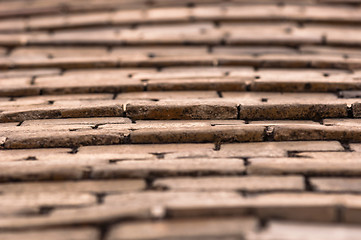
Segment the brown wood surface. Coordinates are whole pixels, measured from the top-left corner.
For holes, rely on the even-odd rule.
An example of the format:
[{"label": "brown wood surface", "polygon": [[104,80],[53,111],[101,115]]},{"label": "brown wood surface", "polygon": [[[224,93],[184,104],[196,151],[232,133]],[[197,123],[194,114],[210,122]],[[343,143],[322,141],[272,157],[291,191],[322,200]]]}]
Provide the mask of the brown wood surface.
[{"label": "brown wood surface", "polygon": [[361,230],[361,0],[228,0],[200,0],[184,1],[162,0],[1,0],[0,5],[0,240],[37,239],[71,240],[220,239],[271,240],[359,240]]}]

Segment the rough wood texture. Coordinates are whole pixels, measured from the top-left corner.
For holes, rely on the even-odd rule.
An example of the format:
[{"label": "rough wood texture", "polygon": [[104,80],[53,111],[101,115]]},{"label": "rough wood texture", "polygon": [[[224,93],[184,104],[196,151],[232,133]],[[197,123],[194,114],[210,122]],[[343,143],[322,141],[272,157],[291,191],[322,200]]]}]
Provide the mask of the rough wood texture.
[{"label": "rough wood texture", "polygon": [[185,1],[163,0],[2,0],[0,4],[0,240],[37,239],[72,240],[220,239],[267,240],[339,240],[360,239],[361,201],[361,0],[193,0]]}]

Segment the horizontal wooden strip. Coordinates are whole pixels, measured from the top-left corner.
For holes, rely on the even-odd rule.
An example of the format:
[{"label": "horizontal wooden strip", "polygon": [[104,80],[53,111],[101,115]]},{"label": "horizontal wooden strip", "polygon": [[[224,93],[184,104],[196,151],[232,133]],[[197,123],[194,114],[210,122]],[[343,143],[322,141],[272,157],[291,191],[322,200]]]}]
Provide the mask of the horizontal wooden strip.
[{"label": "horizontal wooden strip", "polygon": [[158,177],[185,176],[184,175],[192,176],[213,175],[217,176],[222,175],[243,175],[245,169],[243,160],[230,158],[226,159],[198,159],[193,159],[148,160],[126,161],[120,161],[115,164],[109,165],[100,165],[94,166],[91,175],[92,178],[100,179],[125,178],[135,178]]},{"label": "horizontal wooden strip", "polygon": [[184,178],[179,178],[159,179],[154,182],[154,186],[155,188],[175,190],[182,191],[201,191],[232,190],[255,191],[253,192],[262,191],[300,191],[304,190],[304,181],[302,177],[287,177],[249,176],[243,177],[218,177],[190,178],[182,177]]},{"label": "horizontal wooden strip", "polygon": [[[245,158],[268,157],[286,157],[295,153],[300,152],[331,152],[337,152],[345,150],[338,141],[298,141],[276,142],[272,142],[266,141],[268,142],[237,143],[225,143],[220,145],[220,150],[215,153],[202,154],[211,157],[240,157]],[[193,155],[189,153],[175,153],[171,154],[165,156],[167,157],[192,157]]]},{"label": "horizontal wooden strip", "polygon": [[0,233],[0,238],[10,240],[23,239],[25,238],[31,240],[39,239],[44,237],[49,239],[58,240],[64,239],[65,235],[70,238],[82,240],[97,240],[100,235],[99,231],[95,228],[87,227],[82,227],[78,228],[63,228],[57,229],[37,230],[33,230],[14,232],[4,232]]},{"label": "horizontal wooden strip", "polygon": [[212,143],[223,142],[261,142],[266,140],[285,141],[303,141],[334,140],[344,142],[361,142],[359,128],[357,124],[353,126],[329,126],[313,124],[294,124],[290,123],[274,125],[271,124],[265,125],[237,123],[225,125],[219,124],[213,124],[209,121],[176,122],[168,121],[154,121],[153,123],[137,124],[107,124],[96,127],[92,127],[92,125],[67,125],[51,126],[47,125],[38,127],[33,125],[20,127],[13,126],[5,127],[1,136],[3,140],[2,144],[3,148],[28,148],[51,147],[78,147],[84,145],[104,145],[128,143],[134,143],[138,144],[145,143],[204,143],[208,142]]},{"label": "horizontal wooden strip", "polygon": [[[12,50],[6,58],[15,60],[20,59],[29,60],[43,60],[56,58],[79,57],[101,57],[112,56],[125,58],[144,57],[152,58],[186,56],[201,56],[205,55],[212,56],[244,56],[287,55],[311,54],[314,55],[337,56],[345,58],[360,58],[361,52],[359,48],[345,47],[320,46],[308,45],[302,45],[297,49],[287,46],[226,46],[188,46],[184,45],[174,46],[165,45],[161,46],[115,46],[107,50],[105,46],[31,46],[17,47]],[[38,70],[32,70],[35,75],[57,75],[55,69],[40,69]],[[1,76],[11,76],[11,74],[22,73],[18,70],[9,70],[9,72],[4,72]],[[23,70],[24,74],[32,72],[30,70]],[[22,75],[13,75],[17,77]]]},{"label": "horizontal wooden strip", "polygon": [[63,192],[58,192],[48,193],[44,192],[40,193],[5,193],[1,195],[0,201],[0,205],[6,208],[6,206],[18,207],[22,207],[25,209],[31,207],[51,206],[58,207],[62,207],[60,206],[69,207],[75,207],[90,206],[96,204],[96,198],[89,193]]},{"label": "horizontal wooden strip", "polygon": [[360,142],[361,140],[360,133],[360,129],[358,125],[350,126],[301,126],[303,125],[296,126],[292,126],[275,126],[273,132],[274,140],[279,141],[283,141],[288,140],[286,141],[315,140],[334,140],[350,142]]},{"label": "horizontal wooden strip", "polygon": [[215,5],[205,6],[196,6],[193,8],[182,7],[172,8],[154,8],[143,10],[122,10],[114,12],[103,12],[63,15],[40,17],[33,17],[27,20],[6,20],[0,21],[0,31],[20,30],[59,29],[93,26],[104,26],[124,24],[164,23],[177,22],[206,21],[279,21],[288,20],[293,21],[320,22],[357,23],[361,22],[361,8],[318,5],[303,6],[297,5],[287,5],[280,7],[275,4],[251,5],[247,5],[239,5],[219,6]]},{"label": "horizontal wooden strip", "polygon": [[237,104],[230,102],[219,102],[215,98],[215,100],[186,101],[182,100],[178,101],[170,101],[148,102],[130,103],[126,105],[126,115],[130,118],[136,120],[148,119],[157,120],[185,119],[237,119]]},{"label": "horizontal wooden strip", "polygon": [[1,122],[11,122],[40,119],[52,119],[67,118],[90,117],[123,117],[123,112],[122,103],[115,101],[109,100],[105,100],[102,102],[97,102],[96,104],[88,103],[81,104],[80,106],[72,106],[70,102],[62,106],[42,105],[33,105],[22,107],[17,107],[6,110],[0,113],[1,117]]},{"label": "horizontal wooden strip", "polygon": [[[207,99],[194,99],[180,100],[172,99],[140,101],[135,100],[131,103],[124,105],[125,113],[123,110],[123,103],[127,99],[117,100],[100,100],[58,101],[49,103],[45,101],[41,101],[30,102],[28,106],[25,101],[12,105],[7,102],[2,102],[2,111],[0,117],[0,122],[19,122],[27,120],[68,118],[95,117],[119,117],[125,114],[130,118],[134,120],[188,120],[205,119],[222,120],[233,119],[258,120],[280,120],[284,119],[299,120],[320,120],[326,118],[345,118],[349,116],[348,104],[352,105],[350,109],[355,117],[359,117],[359,107],[360,103],[353,101],[337,99],[325,104],[318,99],[303,103],[290,97],[283,99],[290,102],[286,104],[282,103],[262,102],[262,99],[243,100],[239,100],[235,99],[231,100],[214,98]],[[78,107],[71,106],[78,103]]]},{"label": "horizontal wooden strip", "polygon": [[361,153],[347,152],[321,152],[313,153],[309,152],[307,153],[302,153],[295,155],[299,157],[287,158],[255,158],[250,160],[250,164],[247,169],[247,173],[258,175],[272,175],[295,174],[303,174],[309,176],[360,176],[361,172],[359,166]]},{"label": "horizontal wooden strip", "polygon": [[297,119],[299,120],[304,119],[319,120],[328,117],[348,117],[347,108],[347,104],[309,104],[305,104],[268,104],[240,105],[240,119],[251,120],[264,120],[287,119]]},{"label": "horizontal wooden strip", "polygon": [[318,5],[305,6],[295,5],[287,5],[280,7],[274,4],[270,5],[265,4],[263,5],[240,5],[219,6],[215,5],[205,6],[196,6],[193,8],[182,7],[174,8],[156,8],[144,10],[122,10],[114,12],[103,12],[79,14],[73,14],[42,17],[31,17],[28,21],[16,22],[16,20],[0,22],[0,30],[11,30],[7,26],[13,25],[19,30],[57,29],[78,27],[126,24],[159,23],[180,22],[188,22],[196,20],[203,21],[273,21],[287,20],[298,21],[305,21],[310,22],[314,21],[327,22],[357,23],[361,21],[360,15],[361,11],[360,8]]},{"label": "horizontal wooden strip", "polygon": [[[272,218],[313,222],[335,222],[339,213],[347,223],[357,220],[352,212],[359,213],[359,208],[358,204],[360,200],[360,196],[327,194],[301,193],[265,194],[247,199],[234,192],[164,192],[146,191],[148,192],[114,195],[106,197],[104,205],[85,208],[73,209],[64,209],[55,211],[47,215],[33,217],[11,218],[3,218],[0,223],[0,229],[5,230],[12,230],[45,227],[73,226],[93,224],[97,224],[122,219],[149,219],[153,217],[160,216],[164,213],[173,218],[180,217],[192,217],[201,215],[209,217],[220,216],[249,215],[251,211],[253,216],[269,219]],[[341,210],[337,211],[338,206],[342,206]],[[124,222],[121,226],[128,227]],[[183,226],[178,221],[177,226]],[[159,222],[152,222],[159,226]],[[237,231],[241,230],[237,224]]]},{"label": "horizontal wooden strip", "polygon": [[52,193],[59,193],[63,192],[68,193],[100,193],[105,192],[118,193],[134,191],[142,191],[145,187],[145,181],[141,180],[112,180],[96,181],[89,180],[85,181],[81,181],[77,182],[69,181],[63,181],[53,182],[49,181],[39,182],[15,183],[3,183],[0,188],[0,192],[2,192],[2,194],[6,194],[10,193],[14,195],[17,194],[27,194],[44,193],[48,193],[50,197]]},{"label": "horizontal wooden strip", "polygon": [[137,195],[135,194],[112,196],[105,200],[105,203],[121,203],[127,199],[130,207],[129,198],[133,200],[133,204],[145,199],[150,206],[157,205],[163,205],[168,216],[177,217],[192,217],[202,215],[202,216],[227,215],[244,215],[252,212],[254,216],[269,218],[276,218],[313,221],[324,221],[322,222],[334,221],[336,214],[335,207],[338,203],[346,208],[340,213],[346,216],[351,209],[357,209],[357,202],[359,202],[359,196],[343,195],[338,195],[307,193],[286,193],[264,194],[248,198],[237,197],[231,192],[196,192],[200,195],[195,199],[184,197],[185,192],[170,192],[156,193],[149,192]]},{"label": "horizontal wooden strip", "polygon": [[360,184],[361,179],[359,178],[340,178],[334,177],[322,178],[318,178],[314,177],[316,178],[311,178],[311,185],[316,191],[337,192],[349,192],[358,193],[361,191]]},{"label": "horizontal wooden strip", "polygon": [[16,134],[16,133],[6,138],[4,145],[5,148],[30,148],[53,147],[75,147],[85,145],[100,145],[119,144],[127,142],[127,138],[130,132],[124,131],[120,131],[113,133],[106,131],[68,131],[70,132],[62,131],[58,132],[54,131],[49,131],[42,134],[40,133]]},{"label": "horizontal wooden strip", "polygon": [[[52,34],[40,32],[0,34],[0,45],[5,46],[18,46],[33,45],[37,46],[48,45],[94,46],[127,45],[206,45],[222,45],[226,44],[235,45],[260,45],[283,46],[315,45],[348,46],[355,46],[359,47],[361,43],[360,36],[361,29],[358,27],[347,26],[349,27],[315,24],[307,24],[302,27],[295,24],[287,23],[238,23],[221,24],[218,28],[211,22],[200,22],[198,23],[170,24],[157,26],[141,26],[137,28],[125,28],[120,30],[115,27],[101,29],[97,28],[81,30],[75,30],[59,31]],[[173,34],[168,34],[170,30]],[[347,35],[347,39],[342,37]]]},{"label": "horizontal wooden strip", "polygon": [[[46,2],[41,0],[36,0],[30,5],[25,1],[17,1],[10,4],[7,2],[1,4],[1,9],[5,9],[0,12],[0,17],[4,18],[25,16],[52,15],[61,12],[71,13],[72,12],[94,12],[103,10],[126,9],[135,9],[148,7],[149,3],[145,1],[127,1],[121,0],[106,2],[100,2],[95,0],[89,1],[87,5],[78,2],[63,0],[59,0],[50,2]],[[150,4],[154,7],[172,7],[176,6],[183,7],[188,6],[187,3],[164,0],[157,0]],[[217,0],[195,0],[192,2],[196,5],[218,3]],[[256,1],[244,0],[236,0],[240,3],[270,3],[270,1],[266,1],[260,0]],[[320,1],[310,0],[302,0],[303,3],[314,3]],[[286,0],[287,3],[293,3],[298,2],[293,0]],[[347,0],[347,2],[354,2],[358,0]],[[328,1],[337,3],[338,0]],[[273,4],[278,2],[273,0]],[[322,0],[321,3],[326,1]],[[341,3],[345,3],[342,0]]]},{"label": "horizontal wooden strip", "polygon": [[[226,238],[229,236],[236,236],[242,238],[254,229],[256,224],[254,220],[249,218],[232,218],[201,218],[165,221],[154,222],[144,221],[113,226],[109,233],[108,240],[131,239],[143,239],[149,237],[148,229],[152,229],[152,236],[159,239],[164,238],[189,238],[206,239],[210,236],[218,238]],[[188,229],[190,230],[184,233],[184,229]]]},{"label": "horizontal wooden strip", "polygon": [[273,142],[229,143],[221,144],[220,150],[216,149],[215,144],[211,143],[179,144],[181,143],[169,144],[128,144],[114,145],[92,146],[80,146],[75,155],[75,151],[69,148],[45,148],[4,150],[0,150],[1,162],[10,162],[15,161],[20,163],[29,160],[38,161],[44,163],[48,162],[56,162],[58,158],[62,163],[95,164],[101,164],[126,160],[144,160],[167,159],[178,159],[185,158],[190,159],[194,157],[211,158],[245,158],[266,157],[270,156],[275,157],[286,157],[290,154],[294,154],[300,152],[341,152],[345,150],[338,141],[289,141],[287,142]]},{"label": "horizontal wooden strip", "polygon": [[[155,102],[137,102],[126,104],[126,115],[133,120],[140,120],[144,119],[151,120],[192,119],[236,119],[236,118],[248,120],[263,120],[286,119],[300,120],[307,119],[315,120],[330,117],[348,117],[347,104],[340,101],[335,101],[332,103],[325,104],[314,101],[303,103],[292,102],[290,97],[288,104],[280,103],[263,103],[259,101],[251,104],[251,99],[238,101],[234,99],[216,104],[205,100],[201,101],[184,101],[162,100]],[[237,106],[239,106],[239,112],[237,117]]]},{"label": "horizontal wooden strip", "polygon": [[188,56],[168,57],[150,58],[146,57],[126,58],[119,58],[110,56],[98,58],[94,57],[65,58],[53,59],[31,60],[27,59],[19,60],[3,59],[0,63],[0,68],[4,69],[14,68],[18,69],[25,68],[62,68],[66,69],[89,68],[109,68],[113,67],[136,68],[136,67],[145,68],[169,67],[204,66],[210,67],[215,66],[227,66],[231,67],[238,66],[247,66],[263,68],[303,68],[336,69],[344,69],[349,70],[361,68],[361,60],[357,58],[344,59],[343,57],[333,56],[334,57],[310,54],[308,55],[270,55],[257,57],[253,56],[225,56],[221,57],[205,55],[203,56]]},{"label": "horizontal wooden strip", "polygon": [[[360,76],[359,71],[349,72],[341,70],[325,69],[266,69],[262,68],[256,72],[247,68],[223,67],[190,67],[185,69],[184,67],[177,67],[173,68],[164,68],[160,73],[144,72],[148,69],[139,69],[139,73],[135,70],[125,68],[121,70],[113,69],[101,69],[98,74],[92,70],[74,70],[63,76],[43,77],[37,77],[35,81],[28,78],[16,78],[2,79],[0,82],[0,96],[7,97],[29,96],[42,94],[46,95],[63,94],[98,93],[108,93],[139,92],[144,90],[153,91],[184,91],[188,90],[197,91],[205,90],[226,91],[246,91],[244,90],[271,92],[279,91],[284,92],[332,92],[356,90],[361,89],[359,80]],[[242,93],[241,92],[231,97],[242,98]],[[259,98],[266,98],[267,92]],[[224,93],[225,97],[232,93]],[[344,98],[350,98],[347,96],[341,96]],[[283,96],[278,94],[279,99]]]},{"label": "horizontal wooden strip", "polygon": [[[357,239],[357,237],[360,233],[361,230],[359,226],[356,226],[344,224],[327,224],[307,223],[291,222],[279,221],[271,221],[269,225],[262,232],[256,233],[254,237],[257,239],[290,238],[296,236],[302,239],[310,239],[324,238],[328,236],[333,236],[337,239]],[[338,237],[338,233],[342,232],[342,237]]]},{"label": "horizontal wooden strip", "polygon": [[83,145],[101,145],[118,144],[130,142],[135,143],[172,143],[177,142],[182,143],[196,143],[224,141],[222,142],[235,141],[263,141],[264,126],[236,126],[222,125],[210,127],[210,123],[206,124],[186,124],[178,126],[171,123],[159,125],[156,129],[156,125],[150,129],[144,126],[136,126],[124,124],[116,125],[109,125],[96,129],[84,126],[60,126],[52,128],[48,127],[46,133],[38,128],[29,126],[26,132],[26,127],[17,129],[21,131],[15,131],[11,132],[13,128],[9,128],[3,132],[2,136],[6,139],[3,144],[4,148],[28,148],[51,147],[75,147]]}]

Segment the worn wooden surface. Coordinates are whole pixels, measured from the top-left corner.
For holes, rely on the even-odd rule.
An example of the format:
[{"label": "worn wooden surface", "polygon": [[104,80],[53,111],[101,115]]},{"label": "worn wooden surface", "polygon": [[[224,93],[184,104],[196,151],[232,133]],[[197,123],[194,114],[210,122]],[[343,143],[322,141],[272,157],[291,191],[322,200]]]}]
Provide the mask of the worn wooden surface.
[{"label": "worn wooden surface", "polygon": [[361,0],[229,0],[195,0],[189,1],[149,0],[1,0],[0,5],[0,240],[29,239],[81,240],[160,239],[337,240],[361,239]]}]

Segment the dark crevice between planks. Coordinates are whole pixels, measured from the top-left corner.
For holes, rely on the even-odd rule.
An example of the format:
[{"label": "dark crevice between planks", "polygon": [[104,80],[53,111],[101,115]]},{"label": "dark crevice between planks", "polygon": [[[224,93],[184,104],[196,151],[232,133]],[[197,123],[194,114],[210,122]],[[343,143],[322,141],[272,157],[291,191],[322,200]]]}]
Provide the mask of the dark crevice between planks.
[{"label": "dark crevice between planks", "polygon": [[268,141],[274,141],[274,132],[275,128],[272,126],[266,126],[264,130],[264,134],[263,141],[267,142]]},{"label": "dark crevice between planks", "polygon": [[315,188],[312,184],[310,180],[309,176],[304,175],[304,179],[305,191],[307,191],[311,192],[316,190]]}]

